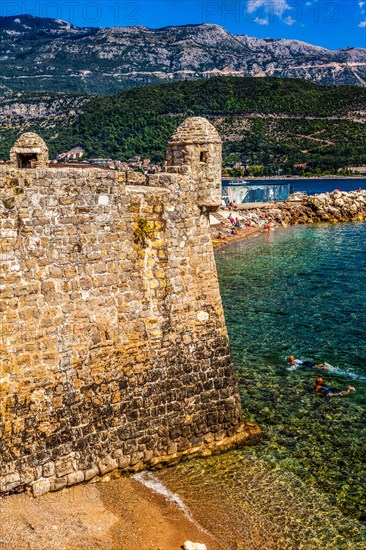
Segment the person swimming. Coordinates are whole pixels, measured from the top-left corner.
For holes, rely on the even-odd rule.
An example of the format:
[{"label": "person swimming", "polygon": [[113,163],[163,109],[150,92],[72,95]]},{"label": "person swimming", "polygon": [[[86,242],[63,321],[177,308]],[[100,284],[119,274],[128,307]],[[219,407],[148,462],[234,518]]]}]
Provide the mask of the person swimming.
[{"label": "person swimming", "polygon": [[317,377],[314,389],[315,393],[321,396],[330,398],[333,397],[342,397],[350,394],[352,390],[353,391],[357,391],[355,390],[357,389],[352,386],[348,386],[347,390],[338,391],[338,390],[333,389],[329,388],[326,384],[324,384],[323,380],[321,377]]},{"label": "person swimming", "polygon": [[317,364],[311,361],[307,361],[299,360],[295,359],[295,357],[291,355],[288,360],[289,365],[294,366],[301,366],[308,367],[325,369],[329,369],[331,366],[330,364],[325,362],[320,364]]}]

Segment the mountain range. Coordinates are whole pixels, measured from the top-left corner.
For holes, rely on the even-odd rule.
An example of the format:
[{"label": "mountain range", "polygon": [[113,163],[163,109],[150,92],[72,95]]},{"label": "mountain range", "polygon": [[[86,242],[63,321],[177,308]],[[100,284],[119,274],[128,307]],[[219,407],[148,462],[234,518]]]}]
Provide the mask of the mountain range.
[{"label": "mountain range", "polygon": [[60,92],[99,95],[108,95],[136,85],[219,76],[267,76],[299,78],[326,84],[350,84],[366,87],[366,48],[347,48],[334,51],[295,40],[281,39],[260,39],[242,35],[235,35],[215,24],[190,25],[153,29],[140,26],[131,27],[98,28],[92,27],[80,28],[64,21],[25,15],[0,17],[0,94],[4,95],[10,92]]}]

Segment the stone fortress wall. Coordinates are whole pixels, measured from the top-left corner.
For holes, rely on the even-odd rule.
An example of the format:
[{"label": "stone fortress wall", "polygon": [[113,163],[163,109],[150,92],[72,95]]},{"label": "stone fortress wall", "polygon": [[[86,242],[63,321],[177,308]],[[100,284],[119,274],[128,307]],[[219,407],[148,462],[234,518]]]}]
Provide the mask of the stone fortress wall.
[{"label": "stone fortress wall", "polygon": [[259,438],[259,428],[242,420],[239,393],[232,366],[209,229],[208,211],[219,207],[221,183],[221,141],[215,129],[204,118],[189,118],[178,128],[168,146],[166,171],[148,177],[98,168],[49,168],[46,144],[35,134],[24,134],[11,151],[11,164],[1,168],[0,179],[0,312],[0,491],[30,486],[35,496],[81,482],[118,468],[133,471],[179,460],[183,456],[203,455]]}]

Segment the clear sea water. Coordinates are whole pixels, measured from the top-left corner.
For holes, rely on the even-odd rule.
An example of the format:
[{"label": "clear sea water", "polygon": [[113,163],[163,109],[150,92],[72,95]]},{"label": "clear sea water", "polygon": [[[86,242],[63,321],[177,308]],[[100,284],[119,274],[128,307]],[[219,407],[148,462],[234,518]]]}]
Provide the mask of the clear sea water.
[{"label": "clear sea water", "polygon": [[[366,177],[357,179],[347,178],[335,179],[331,178],[323,179],[314,179],[310,178],[298,179],[286,178],[285,182],[289,182],[291,187],[293,187],[295,191],[306,191],[308,195],[310,195],[332,191],[339,188],[343,191],[351,191],[356,190],[359,188],[366,189]],[[269,180],[266,182],[262,179],[262,183],[283,183],[284,180]]]},{"label": "clear sea water", "polygon": [[[199,521],[230,548],[294,548],[335,548],[366,549],[366,223],[350,223],[334,225],[298,226],[274,231],[250,241],[232,244],[219,251],[216,259],[234,363],[239,379],[241,396],[245,417],[260,424],[264,433],[262,443],[212,458],[184,463],[158,475],[171,489],[178,492]],[[314,379],[320,374],[330,387],[340,389],[355,386],[358,390],[347,397],[328,399],[314,395]],[[287,358],[291,353],[298,358],[330,363],[335,367],[328,372],[310,368],[288,369]]]}]

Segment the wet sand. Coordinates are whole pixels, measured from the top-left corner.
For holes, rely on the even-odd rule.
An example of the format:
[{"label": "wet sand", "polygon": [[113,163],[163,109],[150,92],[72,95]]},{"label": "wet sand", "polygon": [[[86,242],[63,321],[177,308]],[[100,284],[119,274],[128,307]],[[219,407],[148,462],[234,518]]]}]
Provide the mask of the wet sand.
[{"label": "wet sand", "polygon": [[225,547],[193,521],[189,520],[176,504],[169,501],[163,496],[155,493],[132,478],[121,477],[107,482],[91,483],[68,488],[56,493],[50,493],[37,499],[24,494],[10,496],[0,500],[0,549],[13,550],[41,550],[45,549],[60,550],[94,550],[98,549],[121,550],[178,550],[187,539],[196,542],[206,543],[208,550],[221,550]]}]

